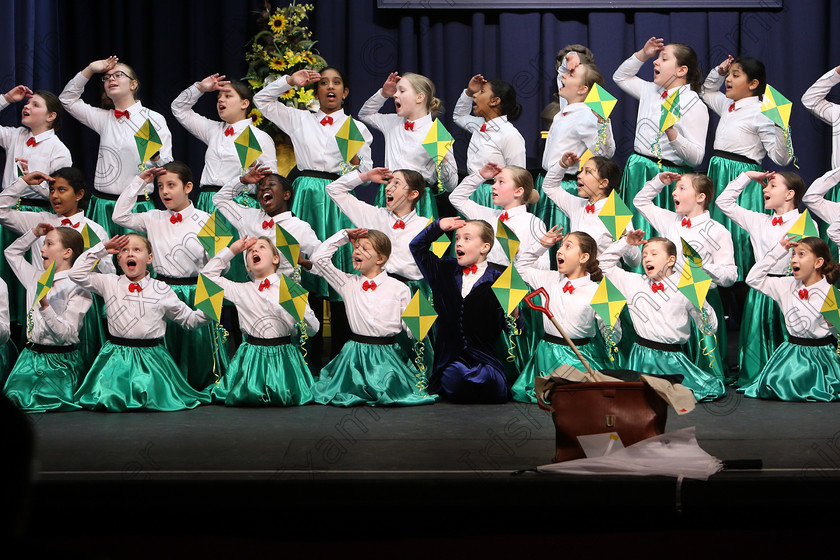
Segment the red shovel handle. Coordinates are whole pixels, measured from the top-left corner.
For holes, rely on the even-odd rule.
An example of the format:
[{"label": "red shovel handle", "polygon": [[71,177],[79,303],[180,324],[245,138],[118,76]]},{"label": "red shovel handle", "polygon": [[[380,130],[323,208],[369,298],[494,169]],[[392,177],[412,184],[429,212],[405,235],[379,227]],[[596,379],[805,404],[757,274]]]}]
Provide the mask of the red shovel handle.
[{"label": "red shovel handle", "polygon": [[[553,318],[553,315],[548,308],[549,300],[548,294],[544,287],[540,287],[539,289],[535,290],[524,297],[524,299],[529,307],[534,310],[544,313],[549,319]],[[543,305],[538,305],[532,301],[538,295],[542,296]]]}]

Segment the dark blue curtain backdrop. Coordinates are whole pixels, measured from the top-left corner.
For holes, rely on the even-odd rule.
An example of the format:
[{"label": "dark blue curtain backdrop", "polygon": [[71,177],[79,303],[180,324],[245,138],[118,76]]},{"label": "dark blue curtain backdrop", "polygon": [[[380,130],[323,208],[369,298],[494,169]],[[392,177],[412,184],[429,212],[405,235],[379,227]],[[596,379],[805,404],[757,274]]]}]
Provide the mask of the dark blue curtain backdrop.
[{"label": "dark blue curtain backdrop", "polygon": [[[460,92],[475,72],[512,82],[525,111],[517,124],[527,142],[530,166],[540,166],[539,114],[555,90],[554,60],[557,50],[570,43],[586,44],[595,52],[597,64],[607,78],[606,88],[620,99],[612,118],[620,164],[631,151],[637,102],[622,93],[610,79],[614,69],[652,35],[687,43],[697,49],[704,74],[729,53],[751,55],[766,62],[769,82],[795,103],[792,117],[793,139],[803,177],[809,182],[829,169],[831,128],[810,115],[798,101],[804,91],[821,74],[840,63],[840,35],[831,33],[830,23],[840,21],[840,3],[824,0],[788,0],[781,11],[682,11],[670,13],[641,11],[557,11],[539,13],[523,11],[409,10],[377,9],[375,0],[309,0],[316,7],[310,23],[320,51],[329,63],[347,69],[351,87],[349,108],[354,114],[391,71],[424,73],[434,81],[445,108],[444,123],[456,137],[456,155],[463,164],[468,138],[451,122],[451,112]],[[141,81],[143,103],[168,116],[170,102],[187,85],[216,71],[239,77],[245,73],[244,48],[256,29],[256,13],[264,7],[261,1],[180,0],[135,2],[116,0],[3,0],[0,43],[7,55],[0,63],[0,86],[5,92],[17,82],[58,92],[72,75],[92,60],[115,54],[134,67]],[[61,135],[79,165],[91,176],[95,166],[98,138],[68,117]],[[200,175],[205,148],[170,117],[169,122],[175,140],[174,153]],[[0,114],[2,125],[18,124],[20,106]],[[215,118],[212,96],[204,96],[198,111]],[[382,136],[375,132],[374,156],[377,163],[383,162]],[[98,83],[90,83],[85,97],[95,103],[101,90]],[[713,117],[708,137],[709,154],[717,119]],[[639,74],[649,80],[653,74],[649,63]],[[833,91],[831,98],[840,103],[840,91]]]}]

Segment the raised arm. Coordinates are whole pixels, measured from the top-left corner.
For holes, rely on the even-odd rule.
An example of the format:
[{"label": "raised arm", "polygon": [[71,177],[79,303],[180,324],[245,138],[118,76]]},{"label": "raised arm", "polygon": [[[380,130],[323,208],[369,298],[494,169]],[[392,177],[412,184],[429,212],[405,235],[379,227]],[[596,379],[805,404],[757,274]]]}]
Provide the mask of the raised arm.
[{"label": "raised arm", "polygon": [[[743,208],[737,204],[737,199],[748,184],[753,180],[746,171],[730,182],[724,190],[717,198],[715,202],[722,213],[728,217],[740,227],[749,233],[749,224],[751,219],[760,218],[767,215],[762,213],[751,211]],[[752,172],[757,173],[765,177],[770,175],[768,173]]]},{"label": "raised arm", "polygon": [[775,300],[779,301],[782,291],[780,284],[786,285],[792,281],[792,278],[776,278],[767,276],[772,268],[781,260],[790,257],[789,250],[780,244],[776,244],[766,255],[755,264],[746,277],[746,283],[751,287],[761,292]]},{"label": "raised arm", "polygon": [[829,171],[813,182],[804,195],[802,201],[808,208],[822,220],[831,225],[840,218],[840,203],[834,202],[826,199],[825,195],[829,190],[840,182],[840,167]]},{"label": "raised arm", "polygon": [[[374,227],[374,223],[379,221],[371,218],[379,209],[359,199],[351,193],[358,186],[365,182],[359,171],[353,171],[340,177],[326,187],[327,194],[356,227]],[[377,177],[383,173],[391,174],[386,168],[376,168]]]},{"label": "raised arm", "polygon": [[133,210],[135,205],[136,197],[144,192],[151,193],[154,189],[149,185],[154,176],[160,175],[163,170],[153,169],[148,169],[133,179],[131,183],[123,190],[115,204],[112,215],[112,219],[114,223],[123,227],[137,231],[147,233],[148,229],[147,225],[148,215],[144,213],[134,213]]},{"label": "raised arm", "polygon": [[469,219],[480,219],[486,221],[492,225],[498,218],[498,213],[496,210],[482,206],[473,201],[469,198],[477,189],[480,184],[486,179],[481,175],[482,171],[492,165],[495,170],[494,175],[502,170],[494,164],[486,164],[483,169],[466,177],[451,193],[449,199],[455,209]]},{"label": "raised arm", "polygon": [[203,81],[194,83],[181,92],[177,98],[171,104],[171,110],[173,115],[179,123],[193,135],[204,143],[209,144],[212,139],[213,132],[218,129],[219,123],[196,113],[192,108],[204,93]]},{"label": "raised arm", "polygon": [[834,86],[840,83],[840,65],[822,75],[811,87],[806,90],[801,99],[803,105],[819,118],[825,122],[832,125],[840,121],[840,105],[829,102],[825,99],[827,95]]},{"label": "raised arm", "polygon": [[[701,89],[701,98],[716,114],[722,115],[727,111],[731,101],[720,90],[725,80],[729,63],[731,56],[726,61],[717,67],[712,69],[708,75]],[[721,70],[725,64],[727,69]]]},{"label": "raised arm", "polygon": [[646,183],[633,200],[634,206],[655,230],[662,232],[666,231],[669,225],[673,223],[677,215],[675,212],[656,206],[653,202],[654,198],[662,191],[666,184],[670,184],[679,179],[679,174],[666,172],[659,174]]},{"label": "raised arm", "polygon": [[313,271],[321,276],[341,295],[348,281],[348,277],[353,276],[338,269],[332,262],[332,257],[339,248],[349,242],[350,240],[347,230],[340,230],[325,241],[321,245],[314,253],[311,258],[313,265]]}]

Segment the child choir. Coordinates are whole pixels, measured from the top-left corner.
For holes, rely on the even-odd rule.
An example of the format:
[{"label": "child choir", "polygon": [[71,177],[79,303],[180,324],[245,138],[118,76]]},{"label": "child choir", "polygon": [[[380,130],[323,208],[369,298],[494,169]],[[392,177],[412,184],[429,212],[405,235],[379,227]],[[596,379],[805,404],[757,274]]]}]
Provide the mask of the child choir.
[{"label": "child choir", "polygon": [[[587,47],[571,44],[558,55],[557,79],[561,109],[551,123],[538,176],[526,171],[524,141],[513,123],[523,111],[509,82],[473,75],[454,108],[453,121],[470,133],[466,177],[459,183],[452,149],[437,163],[421,145],[442,109],[433,84],[425,75],[392,73],[362,107],[356,124],[363,142],[355,157],[346,162],[334,138],[347,119],[348,78],[334,67],[282,76],[254,96],[246,84],[215,73],[188,87],[171,103],[172,116],[208,147],[196,208],[188,197],[194,186],[190,167],[174,158],[166,118],[138,101],[140,82],[134,70],[115,57],[94,61],[73,77],[59,96],[19,85],[0,97],[0,109],[22,102],[21,127],[0,127],[0,144],[7,154],[0,201],[0,238],[6,253],[0,267],[0,372],[4,393],[25,412],[87,410],[181,410],[212,403],[229,406],[289,406],[315,403],[342,406],[424,405],[441,400],[463,403],[535,402],[533,380],[565,364],[584,368],[557,328],[522,305],[508,314],[492,286],[512,266],[530,287],[548,290],[551,311],[590,364],[599,369],[624,368],[651,375],[680,375],[699,402],[721,398],[730,384],[750,398],[822,402],[840,400],[840,354],[837,329],[820,313],[840,273],[830,248],[840,239],[839,168],[827,172],[808,189],[796,173],[763,171],[764,157],[784,166],[793,159],[789,134],[759,111],[767,80],[763,63],[750,57],[728,57],[703,80],[692,47],[652,37],[614,71],[614,84],[639,102],[633,152],[623,171],[615,161],[612,127],[583,102],[604,79]],[[250,169],[241,170],[234,140],[253,123],[248,116],[253,105],[292,138],[299,170],[294,178],[278,175],[273,147],[266,133],[253,129],[263,153]],[[56,134],[63,109],[101,136],[96,178],[90,188]],[[333,359],[320,369],[320,351],[307,352],[305,340],[320,331],[319,309],[327,297],[334,312],[346,314],[349,339],[333,348]],[[750,291],[743,305],[738,364],[729,364],[722,303],[717,289],[745,279]],[[195,306],[199,275],[219,284],[239,317],[224,326],[243,335],[241,344]],[[839,66],[820,78],[801,98],[807,108],[838,130],[840,110],[824,98],[840,80]],[[683,264],[696,254],[713,285],[701,309],[679,289]],[[627,312],[608,326],[590,304],[600,281],[614,283],[627,301]],[[413,297],[426,297],[439,315],[427,338],[418,342],[403,317]],[[198,236],[215,209],[234,230],[231,245],[209,255]],[[622,197],[634,216],[616,240],[598,216],[611,196]],[[827,239],[790,234],[803,204],[828,225]],[[313,86],[320,106],[317,113],[288,108],[278,99],[292,88]],[[133,136],[149,119],[163,145],[147,162],[139,161]],[[710,109],[720,116],[708,173],[694,170],[703,160]],[[282,301],[293,283],[303,283],[313,298],[294,315]],[[104,86],[104,109],[80,101],[85,84],[96,76]],[[191,110],[200,95],[216,94],[219,120],[207,119]],[[658,126],[662,103],[680,103],[680,118],[663,130]],[[374,205],[358,199],[353,189],[369,182],[382,185]],[[383,134],[385,162],[371,160],[372,135],[364,123]],[[293,236],[301,249],[295,263],[278,246],[280,233]],[[516,254],[508,251],[505,231],[520,241]],[[17,354],[11,325],[16,323],[24,345]],[[156,184],[163,209],[155,209],[149,198]],[[834,134],[833,167],[840,167],[840,147]],[[443,236],[452,243],[444,255],[434,248]],[[639,77],[653,58],[652,81]],[[391,97],[396,113],[380,112]]]}]

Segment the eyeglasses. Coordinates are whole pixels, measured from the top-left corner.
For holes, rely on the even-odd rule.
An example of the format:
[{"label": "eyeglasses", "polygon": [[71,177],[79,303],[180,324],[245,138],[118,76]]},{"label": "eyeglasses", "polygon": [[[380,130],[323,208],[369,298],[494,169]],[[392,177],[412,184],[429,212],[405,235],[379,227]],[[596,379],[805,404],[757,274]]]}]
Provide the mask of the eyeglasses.
[{"label": "eyeglasses", "polygon": [[118,80],[123,77],[128,77],[129,79],[133,79],[125,73],[121,71],[117,71],[109,74],[102,74],[102,82],[106,82],[112,78],[115,80]]}]

